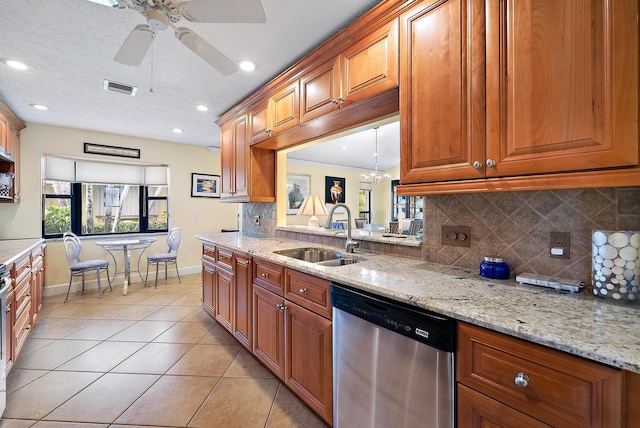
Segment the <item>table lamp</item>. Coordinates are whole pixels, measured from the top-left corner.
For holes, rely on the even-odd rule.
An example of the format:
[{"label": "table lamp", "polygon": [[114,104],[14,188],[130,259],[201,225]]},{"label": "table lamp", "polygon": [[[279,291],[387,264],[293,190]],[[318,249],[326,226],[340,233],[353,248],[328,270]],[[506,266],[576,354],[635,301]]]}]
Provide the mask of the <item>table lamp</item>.
[{"label": "table lamp", "polygon": [[328,215],[325,205],[322,201],[320,197],[316,195],[308,195],[304,200],[302,204],[297,213],[297,215],[309,215],[311,216],[308,221],[308,227],[319,227],[319,220],[317,215]]}]

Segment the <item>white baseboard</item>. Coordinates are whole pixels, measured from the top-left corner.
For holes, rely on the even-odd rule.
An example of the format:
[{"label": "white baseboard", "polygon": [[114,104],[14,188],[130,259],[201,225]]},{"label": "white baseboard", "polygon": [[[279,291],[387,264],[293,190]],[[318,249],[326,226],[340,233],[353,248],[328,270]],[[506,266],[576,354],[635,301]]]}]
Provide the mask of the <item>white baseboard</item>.
[{"label": "white baseboard", "polygon": [[[68,287],[68,282],[63,284],[48,285],[44,287],[43,294],[44,297],[66,294]],[[200,273],[202,268],[199,264],[198,266],[184,267],[178,269],[181,276],[191,274]],[[94,274],[88,274],[88,277],[94,278],[85,281],[85,290],[97,289],[97,280]],[[82,287],[82,282],[81,277],[75,277],[71,286],[71,292],[81,291]],[[108,282],[103,272],[101,275],[101,284],[103,291],[108,289]],[[122,280],[123,276],[120,272],[115,279],[115,285],[122,285]],[[132,282],[139,282],[140,278],[137,272],[135,272],[131,274],[132,276]],[[168,272],[168,277],[177,277],[175,270],[176,269],[170,268]],[[155,269],[152,273],[150,270],[149,279],[150,280],[154,279],[155,273]],[[159,276],[161,275],[164,279],[164,273],[161,269]]]}]

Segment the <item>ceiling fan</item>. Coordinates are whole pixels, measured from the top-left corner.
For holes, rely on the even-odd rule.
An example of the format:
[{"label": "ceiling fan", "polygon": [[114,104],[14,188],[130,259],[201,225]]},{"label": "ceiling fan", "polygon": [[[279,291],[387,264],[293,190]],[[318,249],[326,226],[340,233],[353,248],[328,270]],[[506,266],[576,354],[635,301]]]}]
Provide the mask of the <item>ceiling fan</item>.
[{"label": "ceiling fan", "polygon": [[266,16],[261,0],[189,0],[185,1],[175,0],[87,0],[93,2],[107,5],[120,9],[131,9],[140,12],[146,19],[148,23],[135,26],[113,59],[119,63],[136,66],[140,65],[151,45],[158,31],[162,31],[170,27],[175,31],[176,38],[182,43],[223,75],[229,75],[238,70],[238,65],[231,59],[189,28],[174,26],[182,18],[194,23],[266,23]]}]

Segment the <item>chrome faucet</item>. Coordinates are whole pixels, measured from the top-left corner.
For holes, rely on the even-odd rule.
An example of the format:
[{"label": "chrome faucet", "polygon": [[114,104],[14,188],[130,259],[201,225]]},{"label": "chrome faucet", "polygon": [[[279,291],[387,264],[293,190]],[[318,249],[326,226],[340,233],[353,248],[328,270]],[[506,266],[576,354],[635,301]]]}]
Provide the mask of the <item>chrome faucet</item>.
[{"label": "chrome faucet", "polygon": [[359,248],[359,242],[352,240],[352,220],[351,213],[349,208],[346,204],[342,203],[338,203],[333,206],[330,210],[325,224],[325,228],[331,229],[332,218],[335,210],[340,207],[344,208],[346,212],[348,217],[347,224],[347,239],[345,245],[345,251],[348,253],[353,253],[355,248]]}]

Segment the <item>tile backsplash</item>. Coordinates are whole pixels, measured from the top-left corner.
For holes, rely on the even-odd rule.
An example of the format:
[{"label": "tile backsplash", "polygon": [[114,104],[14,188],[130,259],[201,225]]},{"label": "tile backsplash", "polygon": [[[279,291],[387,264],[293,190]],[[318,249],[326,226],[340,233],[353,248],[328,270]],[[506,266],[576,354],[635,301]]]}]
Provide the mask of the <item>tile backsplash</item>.
[{"label": "tile backsplash", "polygon": [[[425,198],[425,222],[423,248],[423,260],[476,269],[484,256],[502,257],[510,266],[513,273],[529,272],[581,280],[590,285],[591,261],[591,234],[593,229],[620,230],[640,230],[640,187],[621,188],[576,189],[562,190],[442,195],[429,196]],[[440,245],[440,228],[443,224],[471,226],[471,244],[469,248]],[[549,257],[549,234],[553,231],[571,233],[570,260]]]},{"label": "tile backsplash", "polygon": [[[246,203],[242,205],[242,233],[251,236],[275,236],[276,220],[276,203]],[[255,226],[254,219],[256,214],[260,219],[260,224]]]},{"label": "tile backsplash", "polygon": [[[587,188],[581,189],[441,195],[428,196],[424,198],[424,235],[421,258],[428,261],[477,269],[484,256],[502,257],[510,265],[512,274],[528,272],[581,280],[590,285],[591,263],[591,234],[594,229],[617,230],[640,230],[640,187],[623,187],[619,188]],[[276,203],[248,203],[243,205],[243,234],[255,236],[276,236]],[[442,224],[471,226],[471,244],[469,248],[440,245],[440,229]],[[549,257],[549,235],[551,231],[571,233],[570,260]],[[255,215],[260,215],[260,225],[256,226],[253,221]]]}]

